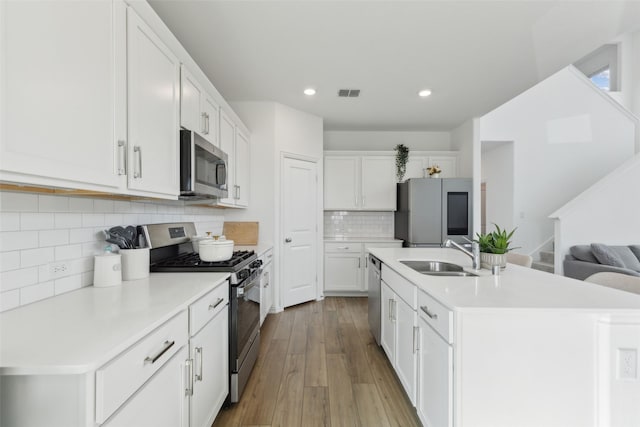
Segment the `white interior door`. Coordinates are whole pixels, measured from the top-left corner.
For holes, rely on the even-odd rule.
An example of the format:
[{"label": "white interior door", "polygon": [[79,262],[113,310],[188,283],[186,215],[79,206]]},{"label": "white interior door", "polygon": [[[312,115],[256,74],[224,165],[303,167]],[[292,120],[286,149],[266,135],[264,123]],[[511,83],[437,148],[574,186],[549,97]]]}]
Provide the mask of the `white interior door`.
[{"label": "white interior door", "polygon": [[283,168],[283,224],[282,228],[284,238],[282,268],[283,266],[282,295],[283,308],[315,299],[317,290],[317,165],[313,162],[289,158],[284,158]]}]

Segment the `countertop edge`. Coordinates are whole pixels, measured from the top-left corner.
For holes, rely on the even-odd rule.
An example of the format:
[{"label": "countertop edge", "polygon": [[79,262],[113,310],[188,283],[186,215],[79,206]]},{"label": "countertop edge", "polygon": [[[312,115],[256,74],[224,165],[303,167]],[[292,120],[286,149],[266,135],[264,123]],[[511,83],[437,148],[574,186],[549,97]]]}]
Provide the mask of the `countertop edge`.
[{"label": "countertop edge", "polygon": [[223,285],[228,278],[230,274],[224,274],[216,281],[211,283],[211,285],[200,290],[155,320],[127,338],[109,351],[103,354],[92,362],[84,364],[72,365],[44,366],[40,365],[32,366],[0,366],[0,375],[8,376],[13,375],[79,375],[88,374],[96,370],[122,353],[153,331],[183,311],[188,309],[190,305],[219,286]]}]

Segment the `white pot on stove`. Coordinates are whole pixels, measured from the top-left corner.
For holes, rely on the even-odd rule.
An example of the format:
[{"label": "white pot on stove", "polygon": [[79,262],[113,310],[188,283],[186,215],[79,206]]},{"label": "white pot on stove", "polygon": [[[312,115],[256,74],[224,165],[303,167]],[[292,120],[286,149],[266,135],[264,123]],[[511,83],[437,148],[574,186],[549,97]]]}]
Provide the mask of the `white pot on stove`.
[{"label": "white pot on stove", "polygon": [[225,261],[230,259],[233,256],[234,240],[218,239],[216,241],[215,236],[213,240],[201,240],[198,245],[200,258],[202,261],[209,262]]}]

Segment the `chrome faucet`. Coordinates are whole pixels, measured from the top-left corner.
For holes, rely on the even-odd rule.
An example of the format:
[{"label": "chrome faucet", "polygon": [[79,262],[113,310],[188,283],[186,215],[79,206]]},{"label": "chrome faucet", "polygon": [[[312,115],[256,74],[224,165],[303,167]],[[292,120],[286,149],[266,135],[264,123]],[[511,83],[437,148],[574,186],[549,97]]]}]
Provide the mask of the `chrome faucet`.
[{"label": "chrome faucet", "polygon": [[471,251],[468,250],[463,246],[450,239],[447,239],[442,246],[448,248],[454,247],[464,253],[472,259],[472,267],[475,271],[480,269],[480,250],[478,242],[471,241]]}]

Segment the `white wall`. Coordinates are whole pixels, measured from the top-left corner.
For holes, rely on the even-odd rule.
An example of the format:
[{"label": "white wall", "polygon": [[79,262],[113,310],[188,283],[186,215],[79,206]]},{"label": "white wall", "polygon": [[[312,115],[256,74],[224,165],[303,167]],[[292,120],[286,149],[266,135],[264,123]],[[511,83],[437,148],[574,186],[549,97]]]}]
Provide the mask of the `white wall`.
[{"label": "white wall", "polygon": [[[631,89],[631,111],[638,117],[640,117],[640,31],[636,31],[631,37],[631,48],[630,50],[632,58],[630,62],[632,67],[630,73],[632,77]],[[636,152],[640,152],[640,141],[636,148]]]},{"label": "white wall", "polygon": [[[93,284],[93,256],[102,253],[106,244],[102,230],[118,225],[134,225],[169,222],[194,222],[198,233],[210,231],[220,235],[224,219],[224,210],[191,206],[184,206],[183,202],[124,201],[83,197],[70,197],[1,191],[0,196],[0,311],[6,310],[77,289]],[[65,273],[54,276],[50,273],[51,263],[67,262],[69,270]]]},{"label": "white wall", "polygon": [[458,151],[458,173],[460,177],[473,177],[473,154],[474,132],[474,123],[472,118],[459,126],[451,132],[451,150]]},{"label": "white wall", "polygon": [[[323,142],[323,122],[322,118],[303,112],[281,104],[276,104],[276,174],[275,178],[276,194],[274,201],[276,209],[276,221],[275,226],[276,244],[275,248],[280,271],[282,271],[283,236],[281,220],[283,216],[281,209],[281,193],[282,183],[280,178],[285,154],[304,157],[317,162],[318,177],[317,196],[317,220],[318,230],[316,243],[317,255],[316,265],[318,269],[317,297],[320,298],[323,294],[324,283],[323,272]],[[281,286],[276,293],[275,299],[278,311],[283,305],[283,299],[280,293]]]},{"label": "white wall", "polygon": [[318,228],[317,239],[318,257],[317,261],[318,273],[318,297],[323,289],[322,239],[323,235],[322,184],[323,162],[323,123],[321,118],[294,109],[274,102],[235,102],[232,106],[251,130],[251,188],[249,208],[240,210],[228,209],[225,213],[225,219],[237,221],[259,221],[259,238],[261,242],[270,242],[274,244],[274,255],[276,260],[274,267],[275,311],[281,311],[282,307],[280,291],[282,266],[281,205],[281,161],[284,153],[305,157],[317,161],[318,169],[318,210],[317,214]]},{"label": "white wall", "polygon": [[[514,216],[513,212],[514,198],[514,151],[513,142],[501,142],[497,143],[483,142],[481,165],[482,180],[486,185],[486,223],[487,233],[494,230],[494,224],[509,230],[514,229]],[[516,232],[512,246],[517,247],[522,245],[518,238],[518,233]]]},{"label": "white wall", "polygon": [[613,245],[619,245],[640,244],[640,153],[594,186],[581,194],[560,210],[550,216],[556,219],[555,224],[556,272],[562,274],[562,262],[570,247],[578,244],[603,243]]},{"label": "white wall", "polygon": [[479,135],[482,141],[514,141],[514,202],[515,224],[518,228],[517,237],[523,253],[531,252],[553,234],[553,224],[548,215],[562,206],[633,155],[635,142],[635,120],[622,111],[618,104],[599,91],[578,71],[569,66],[481,118]]},{"label": "white wall", "polygon": [[250,153],[250,201],[248,209],[229,209],[225,211],[225,219],[229,221],[259,221],[259,241],[263,243],[275,243],[275,226],[276,210],[274,204],[276,165],[275,160],[275,115],[276,107],[274,103],[268,102],[238,102],[231,105],[244,122],[251,130]]},{"label": "white wall", "polygon": [[410,150],[419,151],[447,151],[452,149],[451,144],[451,136],[449,132],[409,131],[326,131],[324,134],[324,150],[382,151],[389,151],[393,150],[395,146],[402,143],[407,146]]}]

